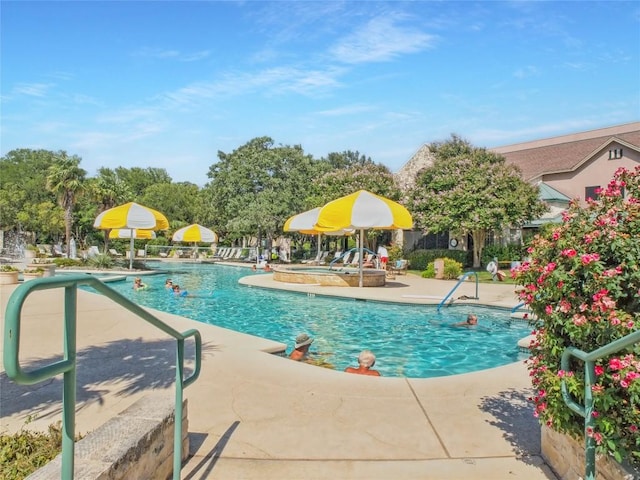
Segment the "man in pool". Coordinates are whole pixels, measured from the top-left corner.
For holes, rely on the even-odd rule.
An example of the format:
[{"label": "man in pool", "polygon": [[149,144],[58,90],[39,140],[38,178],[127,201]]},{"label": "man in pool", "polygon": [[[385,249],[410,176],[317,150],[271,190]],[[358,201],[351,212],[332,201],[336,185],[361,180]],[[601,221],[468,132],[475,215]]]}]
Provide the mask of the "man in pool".
[{"label": "man in pool", "polygon": [[305,333],[304,333],[297,336],[295,342],[294,350],[290,353],[289,358],[297,361],[301,361],[307,359],[309,349],[311,344],[313,343],[314,339],[310,337]]},{"label": "man in pool", "polygon": [[347,367],[344,372],[363,375],[374,376],[382,376],[377,370],[370,369],[375,365],[376,356],[372,352],[368,350],[364,350],[359,354],[358,359],[359,366],[357,368],[353,367]]},{"label": "man in pool", "polygon": [[462,326],[466,327],[473,326],[477,325],[477,317],[474,313],[469,313],[466,320],[467,321],[454,324],[454,326]]}]

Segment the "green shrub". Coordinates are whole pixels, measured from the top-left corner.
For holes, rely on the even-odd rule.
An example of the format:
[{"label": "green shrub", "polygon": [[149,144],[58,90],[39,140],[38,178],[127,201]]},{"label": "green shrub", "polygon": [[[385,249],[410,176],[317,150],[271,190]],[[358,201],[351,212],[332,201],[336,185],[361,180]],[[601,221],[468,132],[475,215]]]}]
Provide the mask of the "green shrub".
[{"label": "green shrub", "polygon": [[100,269],[108,269],[114,267],[114,261],[112,257],[106,254],[98,254],[90,259],[88,263],[91,266]]},{"label": "green shrub", "polygon": [[440,249],[424,250],[416,250],[407,254],[406,257],[409,260],[412,270],[426,270],[429,264],[433,263],[434,260],[438,258],[448,258],[457,261],[463,266],[468,266],[472,264],[471,257],[473,252],[458,250]]},{"label": "green shrub", "polygon": [[12,435],[6,434],[0,435],[0,478],[8,480],[21,480],[45,465],[60,453],[62,444],[62,434],[60,422],[49,426],[47,433],[29,431],[24,429]]},{"label": "green shrub", "polygon": [[399,260],[403,259],[404,253],[402,247],[395,245],[392,246],[388,248],[389,260],[389,264],[395,264],[396,261]]},{"label": "green shrub", "polygon": [[520,261],[527,256],[526,247],[519,244],[511,244],[506,246],[496,245],[492,245],[486,246],[483,250],[481,260],[482,265],[486,265],[496,257],[499,261]]},{"label": "green shrub", "polygon": [[444,258],[444,279],[456,279],[461,276],[463,272],[462,269],[462,263],[449,258]]},{"label": "green shrub", "polygon": [[[565,372],[561,367],[561,358],[566,349],[571,346],[588,353],[637,331],[640,327],[640,201],[640,166],[633,171],[619,169],[607,187],[603,189],[598,200],[589,202],[585,209],[573,203],[564,216],[563,223],[533,239],[528,251],[532,259],[515,270],[517,283],[522,286],[519,295],[537,317],[535,339],[530,345],[531,356],[527,363],[534,390],[535,416],[550,428],[579,438],[584,437],[585,419],[566,405],[561,388],[578,404],[585,405],[585,363],[573,359]],[[594,424],[585,432],[600,454],[611,455],[619,462],[625,460],[637,468],[640,463],[640,344],[636,343],[624,349],[603,355],[592,367],[590,383],[593,396],[593,411],[588,409]]]},{"label": "green shrub", "polygon": [[432,263],[428,264],[427,268],[421,273],[422,278],[431,278],[429,279],[435,278],[436,273],[435,269],[435,265],[432,261]]},{"label": "green shrub", "polygon": [[53,263],[58,267],[62,268],[65,267],[72,267],[81,266],[85,263],[81,260],[77,259],[66,258],[60,257],[61,258],[57,258],[53,259]]}]

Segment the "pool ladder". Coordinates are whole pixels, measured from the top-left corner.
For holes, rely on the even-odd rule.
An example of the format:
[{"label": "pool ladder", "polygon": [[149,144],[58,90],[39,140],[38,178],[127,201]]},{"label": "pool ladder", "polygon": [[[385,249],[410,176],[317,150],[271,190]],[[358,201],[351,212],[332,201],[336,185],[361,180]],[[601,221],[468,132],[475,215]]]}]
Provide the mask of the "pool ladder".
[{"label": "pool ladder", "polygon": [[457,289],[469,276],[474,275],[475,277],[475,285],[476,289],[475,297],[472,299],[479,299],[478,293],[478,289],[479,281],[478,273],[474,271],[470,271],[465,273],[461,276],[456,284],[452,289],[442,300],[437,307],[438,313],[442,307]]}]

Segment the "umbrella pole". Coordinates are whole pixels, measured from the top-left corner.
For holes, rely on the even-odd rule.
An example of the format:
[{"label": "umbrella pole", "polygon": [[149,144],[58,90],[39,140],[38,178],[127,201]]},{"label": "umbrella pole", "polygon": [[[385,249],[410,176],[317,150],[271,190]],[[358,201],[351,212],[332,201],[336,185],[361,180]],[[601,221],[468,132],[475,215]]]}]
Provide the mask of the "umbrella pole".
[{"label": "umbrella pole", "polygon": [[364,247],[363,249],[364,235],[364,229],[360,229],[360,233],[359,258],[359,287],[362,288],[363,286],[363,255]]},{"label": "umbrella pole", "polygon": [[129,270],[132,270],[133,259],[134,251],[134,233],[133,229],[131,229],[130,234],[130,259]]}]

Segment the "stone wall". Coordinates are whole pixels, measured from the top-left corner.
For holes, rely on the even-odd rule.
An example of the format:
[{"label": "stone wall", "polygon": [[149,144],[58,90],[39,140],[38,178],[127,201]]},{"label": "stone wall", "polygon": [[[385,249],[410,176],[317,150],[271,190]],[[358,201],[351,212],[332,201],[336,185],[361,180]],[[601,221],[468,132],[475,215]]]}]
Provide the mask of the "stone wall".
[{"label": "stone wall", "polygon": [[[557,432],[546,427],[542,427],[541,438],[542,455],[546,462],[554,471],[560,480],[573,480],[585,478],[585,445],[566,435]],[[640,478],[626,469],[609,457],[596,456],[596,479],[601,480],[632,480]]]},{"label": "stone wall", "polygon": [[[174,395],[152,394],[141,399],[99,428],[76,443],[74,480],[82,480],[167,479],[172,477],[173,468]],[[28,477],[27,480],[52,480],[61,478],[61,455]],[[189,451],[187,409],[187,400],[183,402],[182,459],[186,459]]]}]

